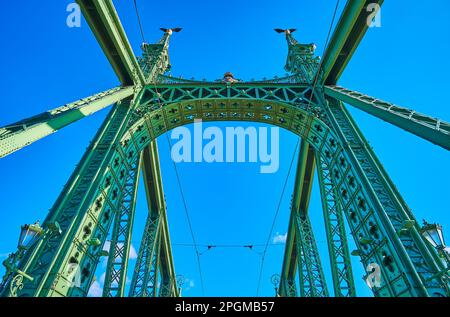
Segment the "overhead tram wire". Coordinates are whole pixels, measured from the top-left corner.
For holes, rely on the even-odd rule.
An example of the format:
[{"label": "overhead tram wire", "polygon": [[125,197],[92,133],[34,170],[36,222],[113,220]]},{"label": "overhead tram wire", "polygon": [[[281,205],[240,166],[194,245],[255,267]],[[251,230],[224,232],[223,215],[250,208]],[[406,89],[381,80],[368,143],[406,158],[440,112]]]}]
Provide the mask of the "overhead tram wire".
[{"label": "overhead tram wire", "polygon": [[[264,244],[198,244],[197,246],[201,247],[218,248],[247,248],[262,247],[266,245]],[[171,245],[175,246],[186,247],[191,247],[195,246],[193,244],[185,243],[174,243]],[[281,246],[284,244],[280,243],[272,243],[274,244],[269,244],[269,246]]]},{"label": "overhead tram wire", "polygon": [[296,155],[300,143],[300,139],[298,139],[294,151],[286,177],[282,190],[281,194],[275,214],[272,222],[270,231],[266,242],[264,248],[264,252],[263,250],[262,256],[259,275],[258,279],[258,283],[256,296],[260,295],[259,294],[260,289],[263,270],[265,258],[269,244],[275,225],[276,221],[281,205],[289,178]]},{"label": "overhead tram wire", "polygon": [[133,0],[135,10],[138,21],[140,32],[142,39],[143,43],[146,43],[145,35],[143,29],[142,23],[138,8],[137,4],[137,0]]},{"label": "overhead tram wire", "polygon": [[[199,272],[202,292],[203,297],[205,295],[205,291],[203,277],[200,260],[200,254],[192,227],[192,226],[186,202],[179,175],[177,167],[173,160],[173,164],[177,181],[181,196],[186,216],[190,233],[192,238],[196,254],[197,263]],[[146,43],[145,36],[136,0],[133,0],[135,10],[138,21],[140,31],[143,42]],[[169,138],[166,132],[166,136],[170,150],[172,146]],[[163,106],[161,103],[159,98],[158,100],[159,109]],[[155,91],[159,94],[158,90],[155,83]]]},{"label": "overhead tram wire", "polygon": [[[202,292],[203,295],[205,295],[203,277],[200,260],[200,253],[198,247],[192,227],[192,225],[189,214],[185,198],[180,179],[177,167],[175,162],[172,160],[173,165],[178,185],[182,200],[187,220],[194,246],[196,255],[198,268],[200,277]],[[165,132],[169,147],[169,152],[172,147],[172,145],[168,136],[167,132]],[[157,91],[156,84],[155,86],[155,90]]]},{"label": "overhead tram wire", "polygon": [[[186,201],[179,174],[178,169],[176,164],[172,159],[173,166],[177,181],[178,186],[182,200],[185,213],[188,224],[189,229],[194,246],[199,273],[201,285],[202,293],[203,297],[205,294],[204,282],[201,265],[200,258],[201,253],[199,251],[192,225],[190,217],[188,210]],[[165,135],[169,148],[169,152],[172,147],[170,139],[168,135],[168,131],[166,131]],[[163,105],[158,97],[158,104],[160,109],[162,109]],[[154,86],[156,93],[159,95],[158,89],[155,82]]]},{"label": "overhead tram wire", "polygon": [[[336,17],[340,2],[340,0],[337,0],[336,4],[332,18],[328,32],[324,47],[325,49],[323,53],[325,55],[325,51],[328,46],[329,41],[333,27],[334,23]],[[323,63],[324,58],[321,58],[320,61],[318,69],[314,79],[312,92],[309,100],[308,107],[308,109],[311,104],[312,98],[315,90]]]},{"label": "overhead tram wire", "polygon": [[[295,156],[295,154],[299,145],[300,139],[297,142],[296,149],[294,153],[285,183],[283,189],[275,216],[273,221],[272,226],[263,254],[260,269],[258,281],[257,292],[256,296],[260,295],[259,294],[261,283],[263,268],[268,245],[273,231],[273,228],[275,224],[276,218],[279,212],[279,210],[284,193],[284,192],[289,176]],[[333,27],[340,1],[341,0],[337,0],[328,32],[325,44],[325,50],[328,44]],[[313,84],[312,93],[308,105],[308,109],[311,104],[312,98],[316,87],[323,62],[323,57],[319,64],[319,65]]]},{"label": "overhead tram wire", "polygon": [[[269,244],[279,211],[290,174],[298,147],[300,142],[300,138],[297,142],[296,147],[291,162],[278,205],[271,227],[271,229],[263,252],[259,276],[258,280],[257,295],[258,297],[260,288],[263,269],[265,258]],[[201,281],[202,292],[204,296],[204,287],[203,278],[200,261],[200,252],[199,252],[189,215],[185,198],[176,164],[173,161],[173,164],[184,208],[186,215],[196,254],[198,267]],[[337,0],[336,6],[333,15],[329,30],[327,36],[325,47],[327,47],[339,5],[340,0]],[[136,0],[133,0],[136,13],[143,42],[146,42],[141,20]],[[314,81],[312,92],[314,92],[316,87],[321,68],[324,60],[322,58]],[[169,149],[171,148],[171,142],[166,132]],[[158,93],[157,87],[155,83],[154,90]],[[158,103],[161,109],[162,105],[158,98]],[[310,98],[309,103],[310,106],[312,97]]]}]

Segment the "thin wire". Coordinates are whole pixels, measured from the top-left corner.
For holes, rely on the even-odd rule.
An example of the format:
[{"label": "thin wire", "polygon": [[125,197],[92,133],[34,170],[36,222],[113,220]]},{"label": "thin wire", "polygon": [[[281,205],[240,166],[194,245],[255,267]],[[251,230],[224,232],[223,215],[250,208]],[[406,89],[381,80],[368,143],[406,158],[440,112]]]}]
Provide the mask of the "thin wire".
[{"label": "thin wire", "polygon": [[[198,247],[206,247],[211,249],[216,248],[247,248],[249,249],[257,247],[263,247],[266,245],[264,244],[241,244],[243,245],[237,244],[224,244],[220,245],[210,244],[197,244]],[[194,244],[184,243],[174,243],[171,245],[175,246],[186,247],[192,247],[196,246]],[[269,246],[284,246],[284,244],[280,243],[273,243],[268,245]]]},{"label": "thin wire", "polygon": [[[264,262],[266,254],[267,248],[268,243],[270,240],[275,222],[282,200],[287,183],[292,166],[297,150],[300,140],[298,140],[297,143],[288,173],[283,189],[278,206],[274,219],[270,233],[263,253],[262,258],[261,266],[259,275],[257,292],[256,296],[258,296],[260,288],[263,269]],[[333,26],[339,5],[340,0],[337,0],[332,19],[330,25],[325,44],[325,47],[327,47]],[[312,93],[308,106],[308,108],[311,103],[313,94],[315,90],[323,62],[323,59],[321,59],[315,78],[313,86]]]},{"label": "thin wire", "polygon": [[143,43],[146,43],[145,37],[142,24],[141,19],[138,8],[136,0],[133,0],[136,14],[138,20],[139,26],[140,31]]},{"label": "thin wire", "polygon": [[262,256],[259,275],[258,282],[257,291],[256,296],[260,295],[259,294],[261,283],[262,274],[266,255],[270,240],[271,239],[274,228],[276,221],[281,205],[285,191],[289,178],[295,158],[300,141],[300,139],[298,139],[296,145],[290,164],[283,187],[274,218],[273,219],[271,227],[264,249]]},{"label": "thin wire", "polygon": [[[205,294],[204,282],[200,258],[200,254],[196,240],[188,210],[186,201],[179,174],[178,169],[176,163],[172,160],[173,165],[177,181],[178,186],[182,200],[185,213],[188,224],[189,229],[194,246],[196,255],[197,264],[199,272],[201,287],[203,297]],[[172,147],[170,139],[167,133],[165,133],[169,148],[169,152]],[[159,98],[158,97],[158,105],[161,110],[163,106]],[[154,88],[158,96],[159,92],[155,83]]]},{"label": "thin wire", "polygon": [[[340,0],[337,0],[336,7],[335,7],[332,19],[330,25],[325,44],[325,51],[328,46],[329,41],[334,23],[336,17],[337,11],[339,7]],[[309,100],[308,107],[310,106],[312,99],[318,80],[319,76],[323,63],[324,59],[322,58],[319,64],[318,70],[315,77],[314,81],[313,86],[311,97]]]},{"label": "thin wire", "polygon": [[[257,297],[259,293],[265,258],[269,244],[279,211],[293,164],[300,140],[298,140],[295,149],[285,181],[275,215],[271,227],[266,244],[264,245],[264,249],[262,256],[260,271],[258,280]],[[200,261],[200,255],[193,230],[185,198],[176,164],[173,162],[176,177],[182,200],[188,224],[196,254],[198,267],[201,281],[202,292],[204,296],[204,287],[203,278]],[[136,0],[133,1],[139,25],[141,35],[143,42],[146,42],[142,24]],[[337,0],[336,6],[334,11],[333,16],[325,44],[325,47],[327,47],[339,5],[340,0]],[[319,65],[318,71],[315,77],[312,91],[314,91],[316,87],[321,68],[323,63],[323,58]],[[223,246],[206,246],[209,250],[214,247],[245,247],[251,249],[253,246],[221,245]],[[172,145],[166,132],[166,136],[170,149]],[[158,99],[159,105],[162,109],[162,105]],[[156,85],[155,86],[156,93],[158,93]],[[311,98],[308,103],[311,104]]]},{"label": "thin wire", "polygon": [[[179,174],[178,169],[176,163],[172,160],[173,165],[177,181],[184,208],[185,213],[187,220],[189,229],[194,246],[195,250],[200,279],[201,284],[202,294],[204,297],[205,293],[204,282],[201,264],[200,259],[200,254],[196,240],[188,210],[186,201]],[[169,148],[169,152],[172,146],[170,139],[167,133],[165,133]],[[155,82],[154,88],[158,96],[159,94],[158,89]],[[162,109],[163,106],[158,97],[159,108]]]},{"label": "thin wire", "polygon": [[[200,254],[193,230],[185,198],[180,179],[177,167],[175,162],[172,160],[178,185],[182,200],[187,220],[189,228],[193,242],[196,254],[198,268],[199,272],[202,291],[203,297],[205,294],[203,278],[202,270],[200,260]],[[169,151],[172,147],[172,145],[169,138],[167,132],[166,134],[165,132],[169,147]],[[156,85],[155,88],[156,90]]]},{"label": "thin wire", "polygon": [[[200,261],[200,254],[198,249],[189,214],[185,198],[180,179],[177,167],[173,160],[173,164],[177,181],[181,196],[189,228],[190,232],[195,248],[196,255],[199,273],[201,282],[202,294],[205,295],[203,277]],[[141,35],[142,39],[144,43],[146,42],[143,28],[136,0],[133,0],[134,5]],[[166,132],[166,135],[169,147],[169,151],[172,146],[169,138]],[[163,106],[158,98],[159,109],[160,108],[162,109]],[[159,95],[158,90],[155,83],[155,92]]]}]

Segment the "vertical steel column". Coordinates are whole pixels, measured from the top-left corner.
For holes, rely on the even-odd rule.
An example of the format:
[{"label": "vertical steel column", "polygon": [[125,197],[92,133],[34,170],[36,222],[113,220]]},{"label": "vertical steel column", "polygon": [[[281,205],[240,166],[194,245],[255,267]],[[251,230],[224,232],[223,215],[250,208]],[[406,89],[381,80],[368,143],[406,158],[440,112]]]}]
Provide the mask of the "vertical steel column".
[{"label": "vertical steel column", "polygon": [[[67,296],[70,292],[75,296],[86,295],[94,273],[93,266],[98,263],[99,253],[99,243],[103,244],[111,223],[111,214],[115,212],[118,203],[121,198],[119,189],[123,181],[112,179],[108,186],[104,186],[102,180],[106,169],[113,155],[114,143],[119,139],[126,127],[132,106],[131,99],[116,104],[106,119],[78,165],[43,223],[43,227],[47,228],[58,224],[61,230],[61,234],[44,237],[40,244],[30,250],[19,265],[20,270],[26,272],[33,272],[33,281],[25,281],[19,296]],[[73,278],[74,270],[81,273],[81,284],[73,287]],[[93,220],[98,221],[96,231],[94,233]]]},{"label": "vertical steel column", "polygon": [[125,285],[127,278],[127,273],[129,256],[134,218],[141,163],[141,159],[142,155],[139,155],[129,171],[124,189],[124,193],[122,197],[122,205],[120,211],[116,214],[109,251],[109,256],[107,264],[105,284],[103,290],[103,297],[124,297]]},{"label": "vertical steel column", "polygon": [[296,218],[297,253],[301,255],[298,258],[300,279],[301,283],[300,288],[301,295],[305,297],[328,297],[329,295],[323,271],[317,246],[314,236],[310,220],[308,215],[303,216],[297,215]]},{"label": "vertical steel column", "polygon": [[315,164],[315,160],[313,148],[306,142],[302,140],[299,156],[293,197],[291,209],[291,217],[288,234],[280,287],[280,294],[283,296],[292,296],[296,294],[295,279],[295,273],[298,268],[300,280],[300,296],[328,296],[328,292],[315,239],[312,230],[308,215],[308,209],[313,180]]},{"label": "vertical steel column", "polygon": [[160,230],[160,220],[158,216],[153,216],[149,215],[147,220],[138,254],[138,256],[134,272],[131,283],[129,297],[145,297],[152,296],[152,289],[149,293],[149,285],[153,288],[155,260],[157,258],[158,238]]},{"label": "vertical steel column", "polygon": [[298,257],[296,244],[295,241],[295,220],[291,211],[291,214],[289,224],[284,257],[280,282],[279,295],[285,297],[294,297],[298,296],[297,288],[296,284],[297,262],[297,257]]},{"label": "vertical steel column", "polygon": [[344,218],[342,208],[337,199],[337,190],[331,179],[331,172],[328,168],[328,165],[321,159],[320,155],[316,155],[319,183],[323,209],[326,232],[332,272],[334,291],[336,297],[351,297],[356,296],[353,274],[344,222]]},{"label": "vertical steel column", "polygon": [[[345,152],[356,174],[351,173],[345,157],[335,158],[329,157],[333,177],[339,184],[340,200],[352,229],[352,234],[356,240],[364,265],[370,265],[374,260],[381,269],[383,282],[381,287],[373,289],[375,296],[441,296],[447,293],[448,284],[436,275],[443,270],[442,264],[437,260],[435,252],[426,244],[419,232],[420,228],[410,210],[395,187],[362,134],[341,102],[332,98],[326,102],[321,91],[316,97],[323,100],[324,109],[337,136],[342,144],[346,144]],[[341,185],[343,179],[351,180],[350,188]],[[377,253],[382,257],[377,259],[374,257]],[[359,213],[370,215],[364,217]],[[415,223],[411,228],[409,223]],[[381,239],[382,235],[387,238]]]},{"label": "vertical steel column", "polygon": [[[158,219],[157,238],[148,238],[142,241],[138,257],[138,261],[133,279],[130,296],[178,296],[178,291],[176,285],[175,273],[170,243],[169,232],[166,213],[166,207],[159,162],[159,158],[156,139],[143,151],[142,166],[148,206],[149,212],[149,219]],[[150,226],[145,230],[144,235],[148,237],[150,232],[157,229]],[[161,275],[161,281],[158,281],[158,271]],[[156,288],[160,283],[159,294]]]}]

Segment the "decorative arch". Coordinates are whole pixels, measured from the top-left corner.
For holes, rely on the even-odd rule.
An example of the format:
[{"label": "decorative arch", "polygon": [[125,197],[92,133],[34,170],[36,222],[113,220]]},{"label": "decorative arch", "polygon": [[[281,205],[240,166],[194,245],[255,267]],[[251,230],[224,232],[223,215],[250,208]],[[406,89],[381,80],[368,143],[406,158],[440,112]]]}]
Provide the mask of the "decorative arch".
[{"label": "decorative arch", "polygon": [[[320,118],[320,114],[300,106],[272,100],[262,100],[246,98],[223,99],[206,98],[187,100],[165,104],[162,108],[153,103],[152,109],[130,123],[116,147],[107,166],[102,172],[101,184],[85,217],[89,218],[81,228],[75,239],[82,242],[92,237],[97,238],[104,243],[106,235],[102,222],[107,222],[109,206],[119,203],[118,192],[123,185],[131,167],[136,164],[141,152],[157,137],[177,127],[191,123],[196,119],[201,119],[206,122],[223,121],[241,121],[267,123],[286,129],[296,134],[313,147],[322,165],[326,165],[330,173],[336,192],[340,194],[339,201],[342,206],[361,258],[362,263],[366,266],[371,263],[380,263],[383,284],[379,287],[379,295],[403,294],[408,291],[409,286],[402,273],[402,265],[398,252],[392,244],[388,243],[390,232],[386,230],[383,221],[386,216],[379,213],[375,207],[367,188],[361,182],[349,158],[347,147],[339,141],[332,129]],[[81,293],[86,293],[95,269],[97,259],[86,257],[79,260],[81,267],[89,271],[85,285],[80,287]],[[81,230],[92,227],[92,234],[87,235]],[[76,245],[74,243],[72,252],[76,252]]]}]

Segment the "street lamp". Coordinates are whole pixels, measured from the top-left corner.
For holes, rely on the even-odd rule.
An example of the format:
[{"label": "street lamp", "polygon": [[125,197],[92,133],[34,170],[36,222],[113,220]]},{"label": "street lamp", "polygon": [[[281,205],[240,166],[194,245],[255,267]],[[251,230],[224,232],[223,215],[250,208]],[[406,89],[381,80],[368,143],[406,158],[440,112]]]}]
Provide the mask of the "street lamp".
[{"label": "street lamp", "polygon": [[280,275],[276,274],[275,274],[271,276],[271,281],[274,286],[275,292],[275,296],[278,297],[280,296],[279,293]]},{"label": "street lamp", "polygon": [[445,242],[443,234],[442,227],[440,224],[433,224],[427,223],[424,219],[423,224],[421,229],[421,233],[430,244],[438,251],[439,255],[445,259],[447,263],[448,268],[450,265],[450,258],[448,252],[445,250],[446,248]]},{"label": "street lamp", "polygon": [[[0,285],[0,293],[2,293],[9,282],[10,286],[10,290],[8,296],[15,297],[23,287],[23,279],[25,278],[32,282],[34,278],[26,273],[27,267],[26,264],[22,270],[19,269],[19,264],[29,250],[35,245],[41,243],[47,235],[50,236],[62,234],[62,230],[57,222],[48,224],[45,230],[40,226],[39,221],[35,223],[22,225],[18,242],[18,250],[14,253],[10,254],[8,258],[2,262],[6,269],[6,273]],[[28,257],[33,258],[36,252],[36,248]]]},{"label": "street lamp", "polygon": [[[440,257],[444,259],[446,263],[446,268],[440,272],[432,276],[430,279],[441,277],[446,286],[445,287],[447,291],[447,296],[450,296],[450,290],[448,287],[449,283],[450,261],[450,256],[446,249],[446,247],[442,229],[442,226],[439,224],[430,224],[423,220],[423,225],[420,231],[422,235],[437,251]],[[439,296],[443,296],[443,294],[438,294]]]},{"label": "street lamp", "polygon": [[24,251],[28,249],[33,243],[38,238],[43,234],[43,230],[40,226],[38,221],[34,224],[29,224],[31,225],[26,224],[22,226],[21,227],[21,231],[18,243],[18,249]]},{"label": "street lamp", "polygon": [[186,282],[186,278],[182,275],[177,275],[176,278],[176,282],[178,289],[178,296],[181,297],[181,294],[183,286]]}]

